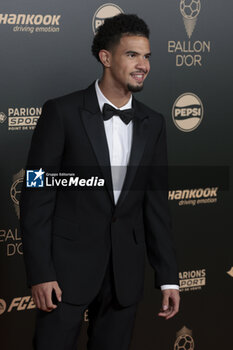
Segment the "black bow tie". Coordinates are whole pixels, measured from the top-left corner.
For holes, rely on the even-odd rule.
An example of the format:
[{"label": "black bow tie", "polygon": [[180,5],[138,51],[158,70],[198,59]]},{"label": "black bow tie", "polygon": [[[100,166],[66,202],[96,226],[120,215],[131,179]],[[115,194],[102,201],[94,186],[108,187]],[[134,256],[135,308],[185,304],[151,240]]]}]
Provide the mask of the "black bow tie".
[{"label": "black bow tie", "polygon": [[119,116],[124,123],[127,124],[133,119],[134,113],[134,108],[122,110],[116,109],[110,105],[106,103],[105,103],[103,107],[103,120],[108,120],[114,116]]}]

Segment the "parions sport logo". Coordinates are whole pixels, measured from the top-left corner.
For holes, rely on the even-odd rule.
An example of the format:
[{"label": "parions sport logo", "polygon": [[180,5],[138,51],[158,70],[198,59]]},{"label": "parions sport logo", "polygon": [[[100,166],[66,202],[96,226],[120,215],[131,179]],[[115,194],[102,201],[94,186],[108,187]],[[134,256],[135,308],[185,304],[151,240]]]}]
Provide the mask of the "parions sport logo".
[{"label": "parions sport logo", "polygon": [[99,26],[103,24],[105,19],[108,18],[115,16],[121,13],[123,13],[123,11],[118,5],[111,3],[108,3],[104,4],[97,9],[93,17],[92,23],[92,27],[94,34],[95,34]]},{"label": "parions sport logo", "polygon": [[176,127],[180,130],[186,132],[190,132],[196,129],[200,124],[203,118],[204,110],[203,105],[199,97],[192,93],[184,93],[177,98],[173,106],[172,111],[172,115],[173,121]]},{"label": "parions sport logo", "polygon": [[206,269],[204,268],[202,269],[192,270],[179,272],[179,280],[180,292],[199,291],[206,285]]},{"label": "parions sport logo", "polygon": [[[8,120],[8,130],[11,131],[17,131],[34,130],[38,120],[42,112],[42,107],[9,107],[8,110],[7,114]],[[1,113],[3,121],[3,123],[5,119],[4,116],[5,115],[2,111]]]}]

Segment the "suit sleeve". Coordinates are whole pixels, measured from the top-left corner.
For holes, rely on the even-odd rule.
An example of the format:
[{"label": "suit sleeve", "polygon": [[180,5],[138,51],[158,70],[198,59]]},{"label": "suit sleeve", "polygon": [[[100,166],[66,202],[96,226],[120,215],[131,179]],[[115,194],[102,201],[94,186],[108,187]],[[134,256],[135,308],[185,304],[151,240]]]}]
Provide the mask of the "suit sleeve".
[{"label": "suit sleeve", "polygon": [[146,244],[148,259],[155,272],[155,287],[159,289],[161,285],[170,284],[174,284],[179,285],[178,280],[178,272],[174,248],[174,244],[171,229],[171,221],[168,203],[168,180],[167,157],[166,132],[165,121],[162,115],[161,117],[161,130],[155,145],[152,162],[149,171],[148,185],[145,193],[143,211],[146,239]]},{"label": "suit sleeve", "polygon": [[[20,201],[20,222],[24,256],[28,286],[44,282],[56,280],[56,276],[52,259],[52,247],[51,243],[52,225],[52,218],[54,210],[56,197],[56,190],[31,188],[26,188],[24,178]],[[33,134],[26,167],[29,170],[37,170],[41,168],[45,172],[49,170],[55,172],[59,171],[64,145],[64,130],[61,119],[55,105],[55,101],[50,100],[45,103],[42,109],[42,114],[38,121],[37,125]]]}]

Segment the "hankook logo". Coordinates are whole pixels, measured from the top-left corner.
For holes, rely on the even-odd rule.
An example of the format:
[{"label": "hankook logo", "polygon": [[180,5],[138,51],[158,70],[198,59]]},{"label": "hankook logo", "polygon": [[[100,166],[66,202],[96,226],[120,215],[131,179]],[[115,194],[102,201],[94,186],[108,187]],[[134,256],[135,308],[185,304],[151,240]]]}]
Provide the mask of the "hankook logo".
[{"label": "hankook logo", "polygon": [[196,25],[197,17],[198,16],[200,12],[201,6],[200,0],[181,0],[180,3],[180,11],[183,17],[183,19],[186,31],[189,38],[191,38],[191,36],[193,32]]},{"label": "hankook logo", "polygon": [[5,13],[5,14],[0,13],[0,24],[13,25],[13,32],[26,32],[32,34],[35,32],[60,32],[60,25],[59,20],[60,22],[61,15],[48,14],[44,15],[40,14],[17,14],[13,13],[9,14]]},{"label": "hankook logo", "polygon": [[194,206],[202,204],[206,204],[217,203],[217,197],[218,187],[208,187],[204,188],[184,189],[174,190],[170,190],[168,193],[168,200],[174,201],[173,200],[177,201],[179,206],[185,206],[190,205]]},{"label": "hankook logo", "polygon": [[94,34],[95,34],[99,26],[103,24],[105,19],[108,18],[113,17],[121,13],[123,13],[123,11],[118,5],[111,3],[108,3],[104,4],[97,9],[93,17],[92,23],[92,27]]},{"label": "hankook logo", "polygon": [[178,129],[185,132],[189,132],[195,130],[200,124],[203,118],[204,110],[203,105],[199,97],[192,93],[184,93],[177,98],[173,106],[172,112],[172,116],[174,123]]}]

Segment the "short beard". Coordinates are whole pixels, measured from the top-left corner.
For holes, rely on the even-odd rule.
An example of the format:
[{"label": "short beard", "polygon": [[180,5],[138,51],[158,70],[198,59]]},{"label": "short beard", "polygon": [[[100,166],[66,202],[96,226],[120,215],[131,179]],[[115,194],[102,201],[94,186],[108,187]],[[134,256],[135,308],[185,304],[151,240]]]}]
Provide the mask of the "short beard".
[{"label": "short beard", "polygon": [[127,87],[129,91],[134,92],[140,92],[143,88],[143,84],[140,86],[134,86],[130,84],[127,84]]}]

